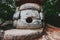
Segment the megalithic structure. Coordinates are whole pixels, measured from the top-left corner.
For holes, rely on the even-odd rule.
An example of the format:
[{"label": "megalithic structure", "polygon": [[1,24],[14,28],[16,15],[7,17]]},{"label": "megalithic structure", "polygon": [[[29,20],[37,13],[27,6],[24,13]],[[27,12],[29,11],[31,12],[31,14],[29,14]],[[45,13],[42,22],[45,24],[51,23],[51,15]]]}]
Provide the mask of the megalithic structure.
[{"label": "megalithic structure", "polygon": [[42,23],[43,18],[42,7],[41,9],[42,3],[45,1],[41,0],[16,0],[17,9],[15,10],[17,10],[14,15],[13,17],[14,21],[14,26],[15,24],[16,28],[23,28],[32,29],[30,28],[34,29],[32,28],[37,29],[38,29],[42,27],[42,25],[43,21]]}]

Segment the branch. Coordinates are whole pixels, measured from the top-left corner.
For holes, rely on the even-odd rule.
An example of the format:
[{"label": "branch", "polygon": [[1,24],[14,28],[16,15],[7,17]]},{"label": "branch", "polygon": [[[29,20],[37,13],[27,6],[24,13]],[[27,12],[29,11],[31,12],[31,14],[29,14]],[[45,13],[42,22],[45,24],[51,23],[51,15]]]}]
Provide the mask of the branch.
[{"label": "branch", "polygon": [[3,22],[0,24],[0,26],[5,26],[9,24],[12,24],[14,22],[11,20]]}]

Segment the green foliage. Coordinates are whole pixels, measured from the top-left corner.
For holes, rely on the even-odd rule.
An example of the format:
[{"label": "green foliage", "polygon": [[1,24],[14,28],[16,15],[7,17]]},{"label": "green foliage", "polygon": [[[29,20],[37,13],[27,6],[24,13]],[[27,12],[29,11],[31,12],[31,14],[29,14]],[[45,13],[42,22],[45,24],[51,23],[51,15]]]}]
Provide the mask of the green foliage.
[{"label": "green foliage", "polygon": [[[15,7],[14,2],[13,0],[6,0],[6,2],[2,3],[4,2],[0,2],[0,21],[1,19],[0,23],[3,22],[7,21],[12,20],[13,15],[15,11]],[[1,26],[0,25],[0,29],[6,30],[9,29],[14,28],[13,25],[14,24],[7,24],[9,25]]]},{"label": "green foliage", "polygon": [[59,21],[60,23],[58,16],[59,18],[58,14],[60,13],[60,8],[59,4],[60,4],[59,0],[46,0],[43,4],[43,9],[45,14],[46,22],[53,25],[58,26],[60,26],[60,24]]},{"label": "green foliage", "polygon": [[[15,8],[13,8],[11,3],[13,3],[9,1],[9,4],[6,3],[8,2],[4,3],[0,3],[0,18],[4,19],[5,20],[12,20],[13,15],[15,11]],[[11,5],[11,6],[10,7],[10,5]]]}]

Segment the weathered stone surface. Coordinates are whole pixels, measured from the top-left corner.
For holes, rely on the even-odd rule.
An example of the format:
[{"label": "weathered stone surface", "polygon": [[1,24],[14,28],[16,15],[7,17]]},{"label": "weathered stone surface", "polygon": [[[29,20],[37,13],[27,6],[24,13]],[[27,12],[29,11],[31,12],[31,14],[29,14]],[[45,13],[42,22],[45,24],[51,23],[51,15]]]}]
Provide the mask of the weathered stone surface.
[{"label": "weathered stone surface", "polygon": [[[46,29],[44,35],[40,36],[42,34],[38,32],[40,32],[40,30],[39,28],[37,33],[32,33],[32,35],[31,35],[25,36],[27,35],[23,36],[12,36],[11,34],[9,38],[9,36],[6,38],[3,39],[8,40],[13,40],[11,39],[18,40],[60,40],[60,28],[57,28],[53,26],[48,24]],[[25,33],[25,32],[24,31],[24,33]]]},{"label": "weathered stone surface", "polygon": [[40,38],[37,40],[60,40],[60,28],[57,28],[51,25],[48,25],[48,27],[46,31],[46,34],[44,35]]}]

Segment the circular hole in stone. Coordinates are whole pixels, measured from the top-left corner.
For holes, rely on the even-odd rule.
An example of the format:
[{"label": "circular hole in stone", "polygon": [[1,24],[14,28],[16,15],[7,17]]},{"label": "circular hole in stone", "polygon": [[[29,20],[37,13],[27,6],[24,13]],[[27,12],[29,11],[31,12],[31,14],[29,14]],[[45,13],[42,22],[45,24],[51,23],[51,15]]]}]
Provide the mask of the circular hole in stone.
[{"label": "circular hole in stone", "polygon": [[26,20],[27,23],[30,23],[34,20],[30,17],[28,17]]}]

